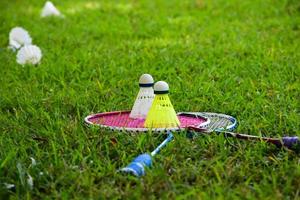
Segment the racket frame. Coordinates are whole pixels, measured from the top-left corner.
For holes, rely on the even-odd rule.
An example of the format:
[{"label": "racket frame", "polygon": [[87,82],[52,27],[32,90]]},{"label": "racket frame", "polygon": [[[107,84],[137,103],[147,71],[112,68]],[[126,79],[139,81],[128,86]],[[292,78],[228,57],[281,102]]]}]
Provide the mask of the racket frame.
[{"label": "racket frame", "polygon": [[[92,126],[98,126],[102,128],[107,129],[114,131],[127,132],[136,132],[134,133],[143,132],[158,132],[177,131],[183,131],[187,129],[189,127],[183,127],[185,128],[180,127],[164,128],[134,128],[124,127],[112,126],[101,124],[94,123],[90,120],[92,119],[107,115],[112,115],[124,113],[130,113],[130,111],[125,110],[127,111],[121,111],[105,112],[88,115],[88,116],[84,118],[84,121],[87,125]],[[201,118],[205,120],[206,121],[200,124],[200,125],[194,127],[205,129],[210,123],[211,122],[209,118],[202,115],[198,115],[193,113],[186,112],[182,112],[177,114],[177,116],[188,116],[197,118]]]}]

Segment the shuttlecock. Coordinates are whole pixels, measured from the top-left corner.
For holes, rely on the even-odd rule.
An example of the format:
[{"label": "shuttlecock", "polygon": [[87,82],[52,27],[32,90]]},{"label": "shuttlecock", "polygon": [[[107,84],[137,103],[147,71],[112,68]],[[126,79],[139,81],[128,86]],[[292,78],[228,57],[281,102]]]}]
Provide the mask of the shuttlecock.
[{"label": "shuttlecock", "polygon": [[176,127],[180,126],[180,122],[172,105],[168,95],[169,91],[169,87],[167,83],[163,81],[158,81],[154,86],[154,91],[155,97],[144,124],[145,127],[150,128],[167,128]]},{"label": "shuttlecock", "polygon": [[154,97],[154,91],[153,89],[154,81],[151,75],[147,74],[144,74],[140,77],[139,82],[140,89],[135,101],[132,109],[130,114],[130,118],[132,118],[137,119],[135,118],[145,119],[152,104]]},{"label": "shuttlecock", "polygon": [[30,45],[32,43],[32,39],[29,34],[26,30],[20,27],[16,27],[12,29],[9,34],[9,44],[10,48],[14,49],[14,50],[18,49],[22,46],[26,45]]},{"label": "shuttlecock", "polygon": [[42,53],[39,47],[35,45],[26,45],[19,50],[17,54],[17,63],[21,64],[22,65],[29,64],[33,64],[34,65],[39,63],[42,57]]},{"label": "shuttlecock", "polygon": [[59,10],[55,7],[51,1],[47,1],[44,6],[41,13],[41,17],[56,16],[61,16],[61,14]]}]

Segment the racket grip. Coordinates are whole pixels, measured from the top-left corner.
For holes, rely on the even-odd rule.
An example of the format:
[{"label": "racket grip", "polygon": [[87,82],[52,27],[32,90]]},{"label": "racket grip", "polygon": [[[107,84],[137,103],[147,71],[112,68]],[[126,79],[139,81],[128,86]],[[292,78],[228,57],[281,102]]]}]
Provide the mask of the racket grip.
[{"label": "racket grip", "polygon": [[152,163],[151,155],[146,153],[144,154],[142,154],[136,157],[129,165],[124,168],[123,168],[120,170],[119,171],[126,173],[128,173],[138,177],[145,175],[145,167],[149,167],[153,164]]},{"label": "racket grip", "polygon": [[291,137],[287,136],[282,138],[283,146],[288,147],[286,148],[292,149],[299,145],[300,145],[300,142],[298,137],[297,136],[293,136]]}]

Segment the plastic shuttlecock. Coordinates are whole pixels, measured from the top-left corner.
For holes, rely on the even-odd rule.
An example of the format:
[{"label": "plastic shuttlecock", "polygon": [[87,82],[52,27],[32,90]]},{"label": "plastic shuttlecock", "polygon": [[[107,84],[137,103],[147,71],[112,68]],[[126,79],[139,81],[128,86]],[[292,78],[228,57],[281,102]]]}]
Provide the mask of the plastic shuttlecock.
[{"label": "plastic shuttlecock", "polygon": [[55,7],[51,1],[47,1],[44,6],[41,13],[41,17],[56,16],[62,16],[59,10]]},{"label": "plastic shuttlecock", "polygon": [[141,119],[145,119],[151,106],[155,95],[154,96],[153,84],[154,86],[154,81],[151,75],[147,74],[144,74],[140,77],[139,82],[140,89],[132,109],[130,115],[130,117],[135,119],[139,118]]},{"label": "plastic shuttlecock", "polygon": [[32,39],[29,34],[26,30],[20,27],[16,27],[12,29],[9,34],[9,45],[13,50],[18,49],[22,46],[26,45],[30,45],[32,43]]},{"label": "plastic shuttlecock", "polygon": [[17,63],[21,64],[22,65],[29,64],[33,64],[34,65],[39,63],[42,57],[42,53],[39,47],[35,45],[26,45],[19,50],[17,54]]},{"label": "plastic shuttlecock", "polygon": [[160,81],[154,84],[154,91],[155,97],[151,107],[146,118],[144,126],[150,128],[167,128],[176,127],[180,126],[180,122],[172,105],[168,95],[169,91],[169,87],[167,83],[163,81]]},{"label": "plastic shuttlecock", "polygon": [[152,159],[150,154],[144,153],[146,154],[142,154],[137,157],[126,167],[121,169],[120,172],[129,173],[134,175],[138,177],[143,176],[145,173],[145,167],[150,167],[152,164]]}]

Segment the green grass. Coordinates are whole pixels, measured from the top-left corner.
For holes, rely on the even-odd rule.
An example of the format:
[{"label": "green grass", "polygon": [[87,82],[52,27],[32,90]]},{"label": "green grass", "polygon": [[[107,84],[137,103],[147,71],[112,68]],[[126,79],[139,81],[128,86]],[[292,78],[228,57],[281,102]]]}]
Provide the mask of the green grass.
[{"label": "green grass", "polygon": [[[116,170],[127,164],[138,154],[152,150],[164,137],[150,134],[130,135],[85,127],[83,123],[84,117],[91,113],[130,109],[138,91],[138,77],[144,73],[151,73],[155,79],[169,82],[171,99],[176,111],[209,111],[225,113],[236,116],[240,124],[237,131],[257,135],[275,136],[300,135],[300,95],[300,3],[296,0],[239,1],[235,0],[208,1],[204,0],[188,1],[177,0],[169,1],[91,1],[78,0],[53,1],[64,15],[64,19],[56,18],[40,19],[39,14],[44,2],[36,0],[1,0],[0,5],[0,83],[0,199],[54,199],[124,199],[158,199],[300,199],[300,165],[299,154],[262,143],[253,143],[224,138],[220,136],[200,137],[190,140],[179,134],[175,135],[175,140],[155,158],[153,168],[141,179],[117,174]],[[21,66],[16,63],[15,54],[7,49],[9,30],[20,25],[29,31],[35,44],[42,48],[43,58],[40,66]],[[28,175],[32,176],[34,185],[31,189],[27,183]],[[6,189],[5,184],[15,184],[15,189]],[[36,166],[32,165],[30,157],[36,159]]]}]

